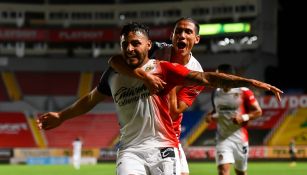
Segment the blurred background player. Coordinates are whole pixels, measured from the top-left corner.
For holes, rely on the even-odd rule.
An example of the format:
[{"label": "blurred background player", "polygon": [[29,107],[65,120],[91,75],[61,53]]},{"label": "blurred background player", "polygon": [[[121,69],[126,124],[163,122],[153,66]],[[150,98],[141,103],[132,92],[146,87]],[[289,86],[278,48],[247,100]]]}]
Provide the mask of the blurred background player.
[{"label": "blurred background player", "polygon": [[72,143],[73,148],[72,163],[75,169],[78,169],[76,170],[80,169],[81,162],[82,146],[82,142],[80,138],[78,136]]},{"label": "blurred background player", "polygon": [[[216,160],[218,167],[218,175],[230,175],[231,164],[234,164],[234,168],[237,175],[247,175],[247,167],[249,148],[248,141],[248,137],[247,124],[249,120],[254,120],[262,115],[262,110],[259,105],[255,97],[253,92],[249,89],[245,87],[241,87],[237,88],[218,88],[212,93],[212,97],[213,111],[207,115],[207,122],[216,121],[217,123],[217,130],[216,137],[217,141],[216,148]],[[217,72],[231,74],[235,74],[235,69],[229,64],[222,64],[217,67]]]},{"label": "blurred background player", "polygon": [[296,155],[297,149],[296,151],[295,139],[291,139],[289,144],[289,148],[290,160],[291,161],[290,166],[292,167],[296,166],[296,159],[297,159]]}]

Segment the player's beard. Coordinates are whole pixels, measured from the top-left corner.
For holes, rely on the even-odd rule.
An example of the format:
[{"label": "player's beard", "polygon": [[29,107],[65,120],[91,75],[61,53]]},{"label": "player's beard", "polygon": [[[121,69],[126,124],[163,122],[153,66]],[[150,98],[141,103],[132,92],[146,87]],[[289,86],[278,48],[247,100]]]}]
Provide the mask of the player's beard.
[{"label": "player's beard", "polygon": [[145,61],[147,57],[147,54],[145,53],[140,53],[139,52],[135,53],[135,56],[131,57],[129,57],[125,55],[126,60],[126,64],[127,63],[129,67],[134,68],[140,67],[145,64]]}]

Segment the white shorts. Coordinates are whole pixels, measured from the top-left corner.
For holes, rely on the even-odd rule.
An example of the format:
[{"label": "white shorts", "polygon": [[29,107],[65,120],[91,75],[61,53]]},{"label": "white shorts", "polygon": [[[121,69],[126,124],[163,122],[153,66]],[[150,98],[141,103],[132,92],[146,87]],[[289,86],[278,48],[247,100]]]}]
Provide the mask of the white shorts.
[{"label": "white shorts", "polygon": [[189,169],[187,160],[185,154],[184,150],[183,149],[181,144],[179,144],[179,151],[181,170],[182,173],[189,173]]},{"label": "white shorts", "polygon": [[240,171],[246,171],[247,169],[247,165],[249,149],[248,143],[237,143],[227,140],[223,140],[225,141],[219,142],[216,146],[216,163],[219,165],[231,163],[234,164],[235,169],[239,170]]},{"label": "white shorts", "polygon": [[154,175],[180,175],[180,167],[177,162],[179,155],[177,148],[167,147],[169,148],[156,148],[136,149],[132,151],[123,150],[119,150],[116,163],[116,175],[126,175],[130,174],[141,175],[145,175],[149,174]]}]

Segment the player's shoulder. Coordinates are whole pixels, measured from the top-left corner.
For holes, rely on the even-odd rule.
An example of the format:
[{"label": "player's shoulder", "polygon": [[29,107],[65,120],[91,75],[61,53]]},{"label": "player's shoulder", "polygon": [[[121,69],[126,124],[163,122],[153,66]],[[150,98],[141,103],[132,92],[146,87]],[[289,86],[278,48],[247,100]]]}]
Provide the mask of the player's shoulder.
[{"label": "player's shoulder", "polygon": [[191,70],[193,70],[203,72],[203,69],[201,65],[197,59],[192,55],[192,54],[191,52],[191,56],[189,60],[189,62],[184,66]]},{"label": "player's shoulder", "polygon": [[252,91],[247,87],[241,87],[239,88],[243,91]]},{"label": "player's shoulder", "polygon": [[198,60],[191,54],[193,53],[190,53],[190,58],[189,62],[197,63],[200,64]]},{"label": "player's shoulder", "polygon": [[243,95],[248,97],[249,98],[254,98],[254,92],[250,89],[246,87],[241,87],[240,89]]},{"label": "player's shoulder", "polygon": [[240,90],[244,93],[249,94],[253,94],[253,91],[247,87],[241,87]]},{"label": "player's shoulder", "polygon": [[235,88],[231,88],[231,92],[236,93],[240,93],[247,94],[254,93],[247,87],[239,87]]}]

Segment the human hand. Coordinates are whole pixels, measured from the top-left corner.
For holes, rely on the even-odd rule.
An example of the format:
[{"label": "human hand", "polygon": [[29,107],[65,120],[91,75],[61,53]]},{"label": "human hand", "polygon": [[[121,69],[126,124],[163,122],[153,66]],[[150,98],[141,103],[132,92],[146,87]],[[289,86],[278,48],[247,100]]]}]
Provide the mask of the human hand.
[{"label": "human hand", "polygon": [[38,117],[38,119],[36,121],[37,125],[39,128],[40,129],[49,130],[57,127],[64,121],[60,118],[59,113],[55,112],[49,112],[47,113],[46,113]]},{"label": "human hand", "polygon": [[205,120],[207,123],[210,123],[217,120],[218,116],[218,115],[219,114],[210,112],[208,113],[207,114]]},{"label": "human hand", "polygon": [[262,82],[261,82],[257,80],[252,80],[252,82],[253,86],[267,90],[273,92],[275,96],[280,103],[281,99],[281,94],[284,92],[282,91],[278,88],[269,84]]},{"label": "human hand", "polygon": [[245,122],[246,122],[248,121],[244,121],[243,116],[240,114],[237,115],[232,118],[233,123],[236,124],[240,125]]},{"label": "human hand", "polygon": [[149,89],[150,93],[151,94],[155,94],[159,92],[164,89],[164,87],[166,84],[161,78],[153,74],[147,73],[146,78],[145,76],[144,82],[145,86]]}]

